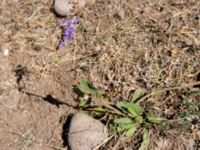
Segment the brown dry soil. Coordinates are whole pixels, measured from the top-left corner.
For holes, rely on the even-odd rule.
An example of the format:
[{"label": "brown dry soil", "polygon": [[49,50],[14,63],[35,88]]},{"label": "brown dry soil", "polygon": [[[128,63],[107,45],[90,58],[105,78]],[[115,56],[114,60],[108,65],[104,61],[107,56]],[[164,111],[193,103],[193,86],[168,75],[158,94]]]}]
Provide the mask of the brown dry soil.
[{"label": "brown dry soil", "polygon": [[[187,91],[199,89],[200,71],[200,2],[197,0],[180,0],[176,1],[168,0],[123,0],[97,0],[94,6],[90,6],[77,13],[79,23],[76,27],[75,33],[73,38],[63,49],[57,49],[61,34],[59,30],[54,31],[58,17],[52,12],[52,0],[1,0],[0,5],[0,93],[0,150],[20,150],[24,149],[39,150],[66,149],[66,139],[65,135],[66,121],[68,115],[77,111],[74,107],[77,105],[76,98],[73,92],[73,85],[77,84],[81,79],[89,79],[97,86],[101,87],[107,91],[107,97],[112,101],[127,100],[133,90],[138,87],[146,88],[147,94],[153,91],[168,88],[163,94],[155,96],[150,96],[142,101],[141,104],[148,112],[158,114],[169,119],[175,119],[178,114],[183,111],[181,102],[187,95]],[[152,136],[149,149],[155,150],[185,149],[192,150],[198,149],[199,145],[200,132],[198,116],[192,116],[193,121],[185,128],[178,129],[181,125],[170,126],[163,131],[154,126],[151,129]],[[118,136],[110,142],[102,146],[102,149],[137,149],[140,139],[135,136],[132,142],[123,140]],[[189,98],[199,102],[200,98],[197,94]],[[196,108],[192,108],[199,111],[199,104]]]}]

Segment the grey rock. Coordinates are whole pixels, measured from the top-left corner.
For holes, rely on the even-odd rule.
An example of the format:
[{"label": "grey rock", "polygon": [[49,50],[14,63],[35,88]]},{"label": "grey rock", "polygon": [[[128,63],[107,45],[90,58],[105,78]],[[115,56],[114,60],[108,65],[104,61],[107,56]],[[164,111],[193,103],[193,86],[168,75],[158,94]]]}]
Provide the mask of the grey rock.
[{"label": "grey rock", "polygon": [[99,121],[83,113],[78,113],[74,115],[71,121],[71,122],[68,135],[68,140],[71,150],[91,150],[103,142],[108,136],[108,132],[105,126]]}]

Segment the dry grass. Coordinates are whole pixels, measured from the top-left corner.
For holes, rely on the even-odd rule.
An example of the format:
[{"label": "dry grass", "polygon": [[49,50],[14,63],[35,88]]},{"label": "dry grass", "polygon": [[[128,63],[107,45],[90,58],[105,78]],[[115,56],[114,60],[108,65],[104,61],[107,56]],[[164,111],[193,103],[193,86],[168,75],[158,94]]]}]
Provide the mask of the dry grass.
[{"label": "dry grass", "polygon": [[[101,5],[101,10],[97,5],[95,9],[100,9],[99,13],[94,15],[89,9],[84,15],[84,19],[80,18],[79,30],[82,33],[77,33],[76,40],[76,50],[77,54],[81,53],[87,57],[77,61],[78,71],[78,80],[81,78],[88,78],[96,85],[107,90],[107,95],[110,100],[115,101],[126,101],[134,89],[138,87],[145,88],[149,94],[141,104],[145,107],[147,111],[171,119],[175,118],[180,112],[182,108],[180,106],[185,95],[189,91],[193,89],[194,85],[188,86],[182,89],[182,85],[189,85],[197,81],[196,85],[199,86],[199,79],[197,79],[199,75],[200,62],[199,25],[199,9],[200,3],[196,1],[189,3],[174,3],[169,1],[161,3],[153,2],[141,2],[138,7],[133,8],[125,2],[116,1],[110,4]],[[177,128],[173,127],[165,131],[165,135],[169,136],[180,132]],[[155,91],[164,91],[157,96],[150,95]],[[192,132],[191,136],[198,136],[196,128]],[[143,4],[144,10],[140,12],[140,5]],[[115,9],[109,9],[117,7],[118,13],[116,14]],[[119,14],[123,12],[124,15]],[[91,53],[94,55],[89,56]]]}]

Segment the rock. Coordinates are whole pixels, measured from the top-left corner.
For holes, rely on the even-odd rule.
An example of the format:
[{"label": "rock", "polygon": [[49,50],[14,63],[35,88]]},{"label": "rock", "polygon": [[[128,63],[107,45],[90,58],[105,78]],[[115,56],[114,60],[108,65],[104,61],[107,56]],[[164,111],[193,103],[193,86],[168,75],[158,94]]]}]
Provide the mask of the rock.
[{"label": "rock", "polygon": [[96,0],[55,0],[54,5],[54,9],[57,14],[61,16],[66,16],[71,14],[77,10],[80,10],[86,7],[87,4],[94,4]]},{"label": "rock", "polygon": [[77,113],[77,114],[73,116],[71,121],[69,130],[68,135],[68,142],[71,149],[72,150],[91,150],[100,144],[108,137],[108,133],[106,127],[100,121],[96,120],[93,118],[88,116],[88,115],[81,113]]},{"label": "rock", "polygon": [[70,0],[55,0],[54,5],[54,9],[57,14],[61,16],[66,16],[72,13],[73,5],[74,4],[70,4],[69,1]]}]

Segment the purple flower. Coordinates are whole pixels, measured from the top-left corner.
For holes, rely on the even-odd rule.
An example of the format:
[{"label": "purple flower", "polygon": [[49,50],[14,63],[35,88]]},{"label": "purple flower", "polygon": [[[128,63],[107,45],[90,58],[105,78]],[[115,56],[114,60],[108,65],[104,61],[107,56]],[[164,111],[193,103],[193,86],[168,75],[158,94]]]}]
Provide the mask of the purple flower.
[{"label": "purple flower", "polygon": [[59,47],[62,47],[60,48],[64,47],[65,43],[69,41],[72,37],[74,32],[74,28],[77,23],[77,16],[74,16],[72,20],[68,20],[67,18],[65,19],[63,24],[61,25],[60,23],[59,26],[63,28],[62,38],[59,44]]},{"label": "purple flower", "polygon": [[64,41],[60,41],[59,46],[61,48],[63,48],[65,46],[65,42]]},{"label": "purple flower", "polygon": [[74,31],[74,29],[72,28],[67,28],[69,29],[65,29],[63,33],[63,36],[66,36],[71,37]]},{"label": "purple flower", "polygon": [[63,27],[68,27],[71,23],[69,20],[65,19],[63,25],[65,26]]}]

